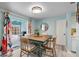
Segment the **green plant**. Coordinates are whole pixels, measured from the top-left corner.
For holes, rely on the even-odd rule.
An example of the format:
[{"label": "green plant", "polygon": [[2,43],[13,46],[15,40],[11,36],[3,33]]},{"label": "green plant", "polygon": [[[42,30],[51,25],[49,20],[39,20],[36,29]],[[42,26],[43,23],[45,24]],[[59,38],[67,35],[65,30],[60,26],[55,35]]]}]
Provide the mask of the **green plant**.
[{"label": "green plant", "polygon": [[40,33],[38,29],[35,29],[34,31],[34,35],[35,33],[38,37],[40,34]]}]

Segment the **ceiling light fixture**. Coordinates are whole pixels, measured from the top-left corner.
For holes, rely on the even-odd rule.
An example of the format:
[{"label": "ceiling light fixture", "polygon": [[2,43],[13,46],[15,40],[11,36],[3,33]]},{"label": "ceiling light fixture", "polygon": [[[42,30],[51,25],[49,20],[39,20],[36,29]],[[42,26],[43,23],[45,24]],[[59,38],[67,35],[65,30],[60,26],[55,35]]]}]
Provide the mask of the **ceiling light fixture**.
[{"label": "ceiling light fixture", "polygon": [[32,12],[35,13],[41,13],[42,12],[42,8],[38,6],[36,6],[32,8]]}]

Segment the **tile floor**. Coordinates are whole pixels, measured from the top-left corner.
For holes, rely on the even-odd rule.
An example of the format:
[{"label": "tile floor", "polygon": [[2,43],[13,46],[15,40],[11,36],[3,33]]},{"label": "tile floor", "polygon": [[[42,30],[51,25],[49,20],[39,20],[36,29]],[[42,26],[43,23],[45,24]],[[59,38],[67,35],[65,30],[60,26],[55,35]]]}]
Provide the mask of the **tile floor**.
[{"label": "tile floor", "polygon": [[[76,57],[76,53],[72,53],[72,52],[66,50],[64,47],[56,46],[56,57]],[[20,57],[20,48],[16,48],[18,49],[15,49],[10,57]],[[31,57],[36,57],[38,56],[31,54],[33,55],[28,56]],[[48,56],[43,54],[43,57],[48,57]],[[48,54],[51,54],[51,52],[48,52]],[[27,55],[22,56],[25,57],[27,57]],[[9,57],[9,56],[8,55],[8,57]]]}]

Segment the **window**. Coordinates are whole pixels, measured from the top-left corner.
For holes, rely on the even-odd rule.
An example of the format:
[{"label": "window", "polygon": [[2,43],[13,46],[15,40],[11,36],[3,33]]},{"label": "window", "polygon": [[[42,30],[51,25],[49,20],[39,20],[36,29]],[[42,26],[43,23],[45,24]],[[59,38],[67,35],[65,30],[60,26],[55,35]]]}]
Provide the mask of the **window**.
[{"label": "window", "polygon": [[20,28],[18,27],[12,27],[12,34],[20,34]]}]

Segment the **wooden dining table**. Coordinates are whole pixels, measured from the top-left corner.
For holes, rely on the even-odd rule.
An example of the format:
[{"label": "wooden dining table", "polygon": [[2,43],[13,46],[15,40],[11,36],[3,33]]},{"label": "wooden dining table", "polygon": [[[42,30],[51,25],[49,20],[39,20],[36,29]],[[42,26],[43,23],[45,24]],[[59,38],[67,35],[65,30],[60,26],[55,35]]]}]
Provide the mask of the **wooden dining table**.
[{"label": "wooden dining table", "polygon": [[40,58],[42,56],[43,48],[42,46],[46,44],[47,44],[47,42],[49,38],[49,36],[47,35],[41,35],[39,36],[33,35],[29,36],[30,37],[27,36],[25,37],[28,37],[29,41],[37,47],[37,51],[36,49],[37,53],[37,54]]}]

